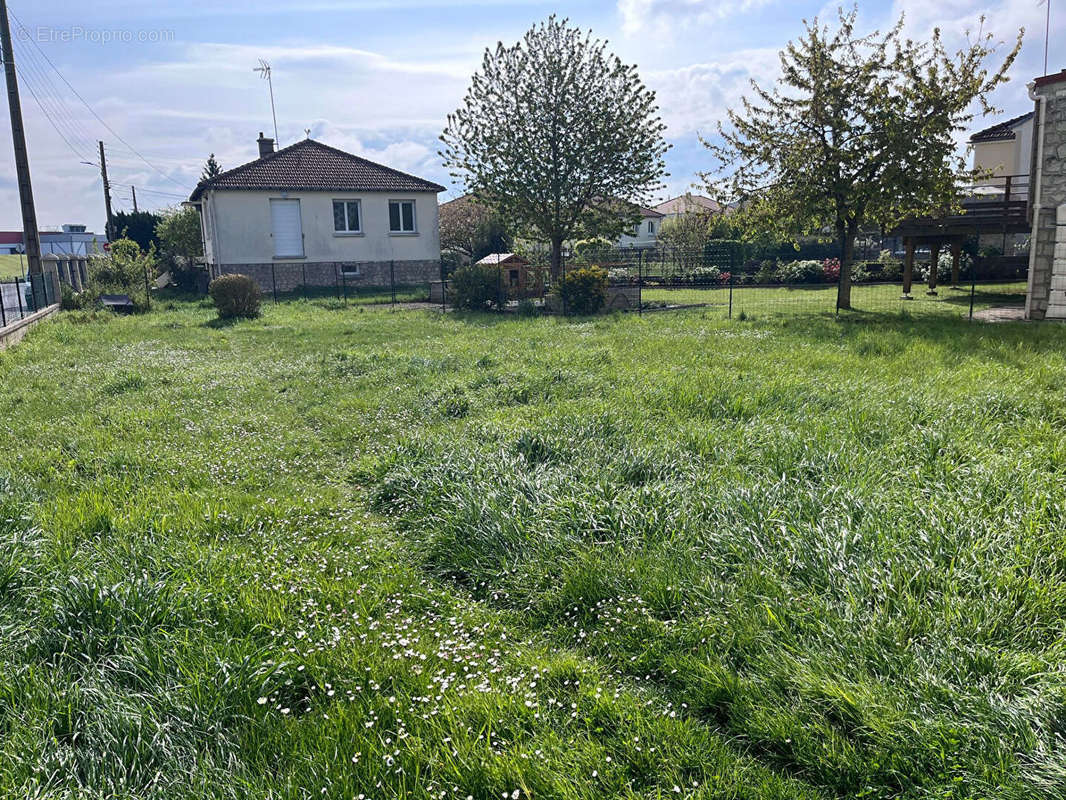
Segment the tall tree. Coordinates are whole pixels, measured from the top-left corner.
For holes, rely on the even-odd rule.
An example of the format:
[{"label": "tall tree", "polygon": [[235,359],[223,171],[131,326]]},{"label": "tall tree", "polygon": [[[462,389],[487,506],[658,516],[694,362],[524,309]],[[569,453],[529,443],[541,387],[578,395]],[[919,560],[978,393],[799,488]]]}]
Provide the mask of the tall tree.
[{"label": "tall tree", "polygon": [[855,31],[857,10],[840,11],[837,29],[805,21],[806,33],[782,52],[780,85],[768,91],[752,81],[753,99],[743,98],[740,110],[729,110],[729,126],[719,125],[720,142],[704,142],[722,166],[718,172],[703,174],[712,190],[730,199],[745,201],[743,216],[750,228],[793,237],[832,229],[840,245],[841,271],[838,306],[849,309],[854,242],[859,229],[867,223],[890,227],[911,216],[944,214],[959,207],[958,184],[967,167],[954,138],[978,112],[993,113],[988,95],[1003,81],[1021,46],[1022,33],[997,69],[986,65],[1000,48],[991,35],[981,32],[954,55],[945,49],[938,29],[927,42],[917,42],[903,36],[903,17],[888,31],[859,36]]},{"label": "tall tree", "polygon": [[514,228],[542,238],[550,244],[552,277],[560,275],[563,243],[578,234],[594,231],[611,237],[637,224],[636,205],[658,189],[665,172],[663,130],[654,94],[643,85],[635,69],[607,52],[605,43],[553,16],[527,32],[520,42],[486,51],[480,71],[474,75],[462,107],[448,117],[441,154],[453,177],[462,181],[468,191],[500,213]]},{"label": "tall tree", "polygon": [[223,171],[216,159],[215,154],[211,153],[208,158],[202,171],[201,177],[201,181],[205,181],[215,177]]},{"label": "tall tree", "polygon": [[491,253],[509,252],[513,245],[513,239],[499,214],[470,196],[464,196],[440,206],[440,240],[442,250],[457,253],[469,260],[476,261]]},{"label": "tall tree", "polygon": [[113,229],[118,236],[130,239],[138,244],[142,250],[147,252],[150,248],[156,245],[156,228],[161,219],[159,214],[146,211],[131,212],[116,212],[113,216]]}]

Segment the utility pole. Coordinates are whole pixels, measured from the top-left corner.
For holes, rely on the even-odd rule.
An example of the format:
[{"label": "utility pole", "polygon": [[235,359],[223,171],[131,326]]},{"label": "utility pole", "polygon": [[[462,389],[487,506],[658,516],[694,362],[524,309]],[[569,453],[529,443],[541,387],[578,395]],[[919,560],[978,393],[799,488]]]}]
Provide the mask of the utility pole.
[{"label": "utility pole", "polygon": [[110,187],[107,173],[104,146],[103,141],[99,141],[99,150],[101,171],[103,186],[106,216],[105,235],[109,242],[113,240],[113,220],[110,191]]},{"label": "utility pole", "polygon": [[133,205],[133,209],[134,213],[138,213],[138,207],[136,195],[136,191],[135,186],[131,186],[132,199]]},{"label": "utility pole", "polygon": [[17,177],[19,189],[25,248],[28,265],[28,274],[42,274],[40,239],[35,210],[19,93],[14,61],[11,35],[6,0],[0,0],[0,35],[2,39],[2,54],[5,72]]}]

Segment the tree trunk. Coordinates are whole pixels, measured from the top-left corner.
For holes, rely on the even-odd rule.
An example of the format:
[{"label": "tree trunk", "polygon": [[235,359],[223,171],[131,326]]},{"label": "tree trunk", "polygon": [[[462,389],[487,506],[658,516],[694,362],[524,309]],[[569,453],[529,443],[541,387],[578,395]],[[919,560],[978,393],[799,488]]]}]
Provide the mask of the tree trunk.
[{"label": "tree trunk", "polygon": [[554,237],[551,241],[551,253],[550,268],[552,283],[555,284],[560,280],[562,272],[562,253],[563,239]]},{"label": "tree trunk", "polygon": [[849,224],[838,226],[838,237],[840,245],[840,269],[838,286],[837,309],[851,309],[852,264],[854,259],[854,247],[857,230],[856,226]]}]

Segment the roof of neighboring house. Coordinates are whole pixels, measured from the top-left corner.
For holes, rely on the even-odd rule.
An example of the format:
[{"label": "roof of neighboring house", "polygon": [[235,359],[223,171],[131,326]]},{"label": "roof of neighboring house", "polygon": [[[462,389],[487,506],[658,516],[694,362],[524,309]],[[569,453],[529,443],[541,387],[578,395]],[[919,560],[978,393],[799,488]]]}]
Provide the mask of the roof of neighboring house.
[{"label": "roof of neighboring house", "polygon": [[1063,69],[1062,71],[1036,78],[1033,83],[1036,87],[1040,87],[1064,81],[1066,81],[1066,69]]},{"label": "roof of neighboring house", "polygon": [[652,209],[641,206],[639,208],[642,218],[662,218],[666,215],[655,209]]},{"label": "roof of neighboring house", "polygon": [[683,214],[692,211],[704,211],[714,213],[722,212],[722,206],[712,199],[703,196],[686,193],[686,194],[666,201],[656,206],[656,210],[664,215]]},{"label": "roof of neighboring house", "polygon": [[190,197],[192,201],[198,200],[206,190],[350,191],[443,192],[445,187],[348,153],[308,138],[223,173],[198,185]]},{"label": "roof of neighboring house", "polygon": [[1035,112],[1030,112],[1000,123],[973,134],[969,139],[970,143],[1014,140],[1016,135],[1014,129],[1033,118]]},{"label": "roof of neighboring house", "polygon": [[476,263],[484,265],[494,265],[503,264],[511,262],[519,262],[522,264],[528,264],[528,261],[515,253],[497,253],[489,254]]},{"label": "roof of neighboring house", "polygon": [[14,232],[8,231],[0,231],[0,244],[23,244],[23,235],[21,231]]}]

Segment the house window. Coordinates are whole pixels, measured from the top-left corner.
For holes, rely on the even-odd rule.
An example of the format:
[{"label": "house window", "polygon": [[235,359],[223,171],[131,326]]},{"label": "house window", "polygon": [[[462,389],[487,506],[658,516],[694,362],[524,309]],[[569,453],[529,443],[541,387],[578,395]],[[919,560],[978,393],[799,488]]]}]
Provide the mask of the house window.
[{"label": "house window", "polygon": [[359,200],[333,200],[334,229],[336,233],[361,233],[361,206]]},{"label": "house window", "polygon": [[270,203],[272,236],[274,245],[274,257],[279,258],[299,258],[304,256],[300,200],[280,199],[271,199]]},{"label": "house window", "polygon": [[415,202],[411,200],[389,201],[389,211],[390,233],[416,233],[415,216]]},{"label": "house window", "polygon": [[653,221],[648,221],[647,225],[647,229],[649,234],[653,234],[655,230]]}]

